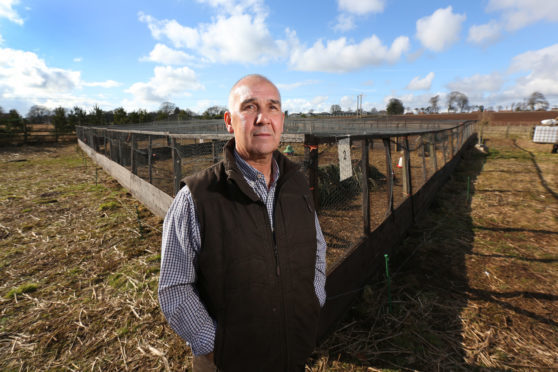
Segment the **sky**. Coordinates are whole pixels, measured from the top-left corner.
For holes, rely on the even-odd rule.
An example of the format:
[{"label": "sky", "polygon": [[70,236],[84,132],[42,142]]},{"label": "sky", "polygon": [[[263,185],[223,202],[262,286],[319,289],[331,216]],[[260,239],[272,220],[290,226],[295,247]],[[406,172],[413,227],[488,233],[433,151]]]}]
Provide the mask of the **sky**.
[{"label": "sky", "polygon": [[107,111],[120,107],[130,111],[140,109],[157,110],[165,100],[199,113],[214,105],[226,106],[229,89],[242,76],[252,73],[264,74],[280,88],[284,110],[291,112],[328,111],[334,103],[346,110],[356,110],[357,96],[362,94],[363,109],[383,110],[391,98],[399,98],[408,109],[427,107],[431,97],[439,95],[443,111],[451,90],[467,94],[471,105],[508,109],[537,91],[544,95],[552,107],[558,106],[558,0],[491,0],[469,1],[361,0],[281,1],[259,0],[95,0],[0,0],[0,105],[4,111],[15,108],[24,117],[32,105],[70,108],[77,106],[89,110],[96,105]]}]

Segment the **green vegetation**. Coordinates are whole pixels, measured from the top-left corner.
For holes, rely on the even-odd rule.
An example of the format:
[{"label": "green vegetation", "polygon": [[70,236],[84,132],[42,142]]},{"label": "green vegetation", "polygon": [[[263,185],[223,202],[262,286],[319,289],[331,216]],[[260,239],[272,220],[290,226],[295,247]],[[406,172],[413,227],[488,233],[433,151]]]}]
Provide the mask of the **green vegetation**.
[{"label": "green vegetation", "polygon": [[25,283],[17,287],[10,289],[8,292],[4,297],[7,298],[12,298],[12,297],[26,293],[31,293],[37,290],[38,288],[38,284],[34,283]]}]

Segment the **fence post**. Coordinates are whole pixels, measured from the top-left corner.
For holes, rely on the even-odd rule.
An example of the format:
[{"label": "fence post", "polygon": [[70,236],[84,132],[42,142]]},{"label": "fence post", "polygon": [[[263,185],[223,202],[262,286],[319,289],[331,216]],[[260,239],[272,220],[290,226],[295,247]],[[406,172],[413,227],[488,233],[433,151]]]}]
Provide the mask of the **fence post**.
[{"label": "fence post", "polygon": [[118,133],[118,162],[119,164],[124,166],[126,164],[122,164],[124,163],[122,155],[122,146],[121,133]]},{"label": "fence post", "polygon": [[316,211],[320,209],[319,185],[318,168],[318,143],[313,135],[305,134],[304,140],[305,156],[305,162],[308,166],[309,178],[309,185],[313,195],[314,204]]},{"label": "fence post", "polygon": [[437,172],[438,168],[437,163],[436,144],[436,137],[435,133],[432,133],[430,137],[431,137],[430,150],[430,155],[432,159],[433,169],[434,167],[434,171],[433,173]]},{"label": "fence post", "polygon": [[131,170],[134,175],[137,175],[137,156],[136,151],[137,145],[136,136],[133,132],[131,135],[131,151],[130,158],[131,166]]},{"label": "fence post", "polygon": [[452,159],[455,154],[454,147],[454,142],[453,129],[451,129],[449,135],[450,148],[451,154]]},{"label": "fence post", "polygon": [[425,145],[423,137],[423,135],[421,135],[420,140],[421,140],[420,145],[421,149],[422,167],[424,180],[424,184],[426,184],[428,177],[426,165],[425,152]]},{"label": "fence post", "polygon": [[173,164],[174,187],[174,196],[178,193],[180,186],[180,181],[182,177],[181,174],[181,159],[180,155],[175,138],[171,138],[171,149]]},{"label": "fence post", "polygon": [[392,214],[393,210],[393,176],[394,176],[392,168],[391,153],[391,147],[390,138],[383,138],[384,148],[385,148],[386,162],[387,173],[386,176],[388,183],[388,187],[387,202],[388,202],[386,215]]},{"label": "fence post", "polygon": [[403,174],[403,192],[406,196],[410,196],[412,193],[412,183],[410,167],[410,160],[409,143],[408,138],[406,135],[404,138],[404,162],[403,167],[404,165]]},{"label": "fence post", "polygon": [[103,144],[104,154],[106,157],[108,152],[107,149],[107,138],[106,131],[107,133],[106,129],[104,130],[103,131],[103,142],[104,140]]},{"label": "fence post", "polygon": [[361,161],[362,167],[362,180],[361,184],[362,190],[362,201],[363,223],[363,231],[365,236],[369,235],[370,229],[370,214],[369,191],[368,183],[369,165],[369,142],[368,138],[364,138],[361,142],[361,147],[362,155]]},{"label": "fence post", "polygon": [[446,144],[447,140],[447,136],[443,135],[442,145],[443,161],[445,165],[447,162],[446,152],[447,146]]},{"label": "fence post", "polygon": [[153,156],[152,149],[152,136],[150,135],[148,135],[148,151],[147,155],[148,159],[147,158],[148,166],[148,180],[151,185],[152,183],[152,160]]},{"label": "fence post", "polygon": [[213,164],[216,164],[218,161],[217,146],[218,140],[212,140],[212,160]]}]

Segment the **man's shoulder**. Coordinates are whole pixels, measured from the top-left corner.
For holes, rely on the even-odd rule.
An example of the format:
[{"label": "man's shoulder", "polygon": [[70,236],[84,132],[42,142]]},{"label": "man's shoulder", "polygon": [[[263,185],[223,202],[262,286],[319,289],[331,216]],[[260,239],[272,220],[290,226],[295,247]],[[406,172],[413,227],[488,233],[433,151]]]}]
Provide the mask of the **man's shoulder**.
[{"label": "man's shoulder", "polygon": [[191,192],[194,192],[200,188],[205,189],[214,184],[218,183],[221,178],[225,175],[224,163],[225,162],[221,161],[209,167],[192,174],[185,177],[181,180],[181,186],[187,185]]}]

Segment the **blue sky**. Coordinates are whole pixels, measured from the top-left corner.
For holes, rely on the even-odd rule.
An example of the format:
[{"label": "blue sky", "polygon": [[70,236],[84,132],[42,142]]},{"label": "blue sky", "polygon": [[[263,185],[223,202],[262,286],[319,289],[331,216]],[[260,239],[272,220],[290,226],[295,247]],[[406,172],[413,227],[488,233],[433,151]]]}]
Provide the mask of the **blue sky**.
[{"label": "blue sky", "polygon": [[356,109],[356,95],[363,94],[363,109],[384,109],[390,97],[400,98],[409,109],[428,106],[429,98],[439,94],[441,106],[445,106],[447,94],[454,90],[466,93],[471,104],[506,108],[523,101],[534,91],[543,92],[551,106],[558,106],[558,0],[483,0],[479,1],[345,0],[314,1],[214,0],[111,1],[57,0],[0,0],[0,105],[5,111],[14,108],[24,115],[34,103],[50,108],[79,106],[88,110],[96,104],[107,111],[121,106],[129,111],[141,108],[155,111],[164,100],[200,113],[213,104],[226,106],[229,87],[242,76],[249,73],[260,73],[269,77],[281,90],[284,109],[290,112],[329,111],[332,104],[339,104],[345,109]]}]

